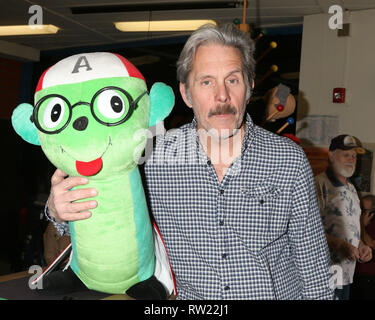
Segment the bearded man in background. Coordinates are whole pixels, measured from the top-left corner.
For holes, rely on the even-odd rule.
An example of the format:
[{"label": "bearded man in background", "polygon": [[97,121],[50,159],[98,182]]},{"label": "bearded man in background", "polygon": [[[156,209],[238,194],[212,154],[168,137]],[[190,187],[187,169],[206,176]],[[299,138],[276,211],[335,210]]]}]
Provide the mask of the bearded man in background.
[{"label": "bearded man in background", "polygon": [[361,233],[360,218],[361,212],[360,201],[356,189],[349,179],[354,174],[356,167],[357,153],[364,153],[364,150],[353,136],[347,135],[339,135],[331,140],[329,151],[329,165],[326,171],[316,176],[316,183],[320,209],[329,249],[333,268],[335,281],[335,291],[336,297],[340,300],[349,300],[350,285],[353,281],[356,262],[366,262],[372,259],[372,252],[370,248],[361,241]]}]

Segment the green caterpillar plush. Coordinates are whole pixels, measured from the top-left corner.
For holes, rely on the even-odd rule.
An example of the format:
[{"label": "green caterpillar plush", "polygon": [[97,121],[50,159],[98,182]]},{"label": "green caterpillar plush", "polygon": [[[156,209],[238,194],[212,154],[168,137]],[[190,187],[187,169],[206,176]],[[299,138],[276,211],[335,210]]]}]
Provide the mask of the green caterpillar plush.
[{"label": "green caterpillar plush", "polygon": [[25,140],[33,144],[40,145],[48,158],[55,166],[71,176],[88,176],[89,184],[81,187],[92,187],[98,190],[97,200],[98,206],[92,210],[92,216],[86,220],[70,222],[70,227],[73,250],[70,267],[78,277],[89,289],[116,294],[124,293],[133,286],[153,276],[155,267],[154,241],[153,233],[137,163],[146,145],[146,135],[135,134],[163,120],[170,112],[174,104],[174,97],[172,89],[163,83],[155,83],[148,94],[145,78],[128,60],[117,54],[100,52],[74,55],[60,61],[42,74],[35,93],[35,107],[28,104],[20,104],[13,113],[12,123],[15,130]]}]

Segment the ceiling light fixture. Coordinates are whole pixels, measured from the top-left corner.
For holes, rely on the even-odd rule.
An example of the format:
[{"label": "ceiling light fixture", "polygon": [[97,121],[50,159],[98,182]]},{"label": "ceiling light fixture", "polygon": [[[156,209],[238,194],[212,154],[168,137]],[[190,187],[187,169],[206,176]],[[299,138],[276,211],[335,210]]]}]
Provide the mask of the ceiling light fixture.
[{"label": "ceiling light fixture", "polygon": [[202,25],[207,23],[216,24],[216,22],[212,20],[166,20],[162,21],[146,21],[124,22],[115,22],[115,27],[119,30],[123,32],[147,32],[170,31],[192,31],[198,29]]},{"label": "ceiling light fixture", "polygon": [[0,36],[8,36],[29,35],[54,34],[58,32],[59,28],[55,26],[50,24],[51,25],[18,25],[0,26]]}]

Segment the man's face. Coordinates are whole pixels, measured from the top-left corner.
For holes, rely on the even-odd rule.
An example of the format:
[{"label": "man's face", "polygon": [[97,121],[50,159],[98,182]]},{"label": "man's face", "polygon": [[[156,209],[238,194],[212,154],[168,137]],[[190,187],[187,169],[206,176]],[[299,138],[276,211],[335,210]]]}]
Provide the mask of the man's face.
[{"label": "man's face", "polygon": [[372,205],[372,201],[369,199],[365,199],[361,201],[361,203],[362,211],[367,213],[373,210],[374,209]]},{"label": "man's face", "polygon": [[349,150],[345,150],[337,149],[333,152],[330,152],[330,159],[332,163],[333,171],[334,169],[335,173],[347,178],[351,177],[354,173],[356,166],[357,154],[355,150],[353,149]]},{"label": "man's face", "polygon": [[198,123],[198,129],[204,129],[216,136],[218,135],[223,138],[229,137],[235,134],[241,127],[243,120],[246,107],[246,93],[247,87],[242,66],[241,55],[238,49],[215,44],[211,44],[200,46],[197,50],[193,62],[193,66],[188,78],[189,84],[189,95],[187,95],[185,84],[180,84],[180,92],[186,104],[193,109],[196,118]]},{"label": "man's face", "polygon": [[366,226],[371,222],[373,221],[373,215],[375,214],[371,213],[374,211],[375,207],[374,207],[372,202],[371,199],[365,198],[367,199],[361,199],[361,203],[362,215],[361,220],[364,224]]}]

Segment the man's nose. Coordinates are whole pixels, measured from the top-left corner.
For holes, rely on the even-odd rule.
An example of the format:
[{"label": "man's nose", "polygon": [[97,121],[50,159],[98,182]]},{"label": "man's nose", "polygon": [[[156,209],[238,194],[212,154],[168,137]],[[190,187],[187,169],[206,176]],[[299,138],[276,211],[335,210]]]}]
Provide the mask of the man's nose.
[{"label": "man's nose", "polygon": [[356,156],[352,156],[350,157],[349,158],[349,162],[351,163],[355,163],[356,161]]},{"label": "man's nose", "polygon": [[216,97],[218,101],[223,102],[228,102],[230,99],[230,94],[228,89],[225,83],[219,83],[217,86]]}]

